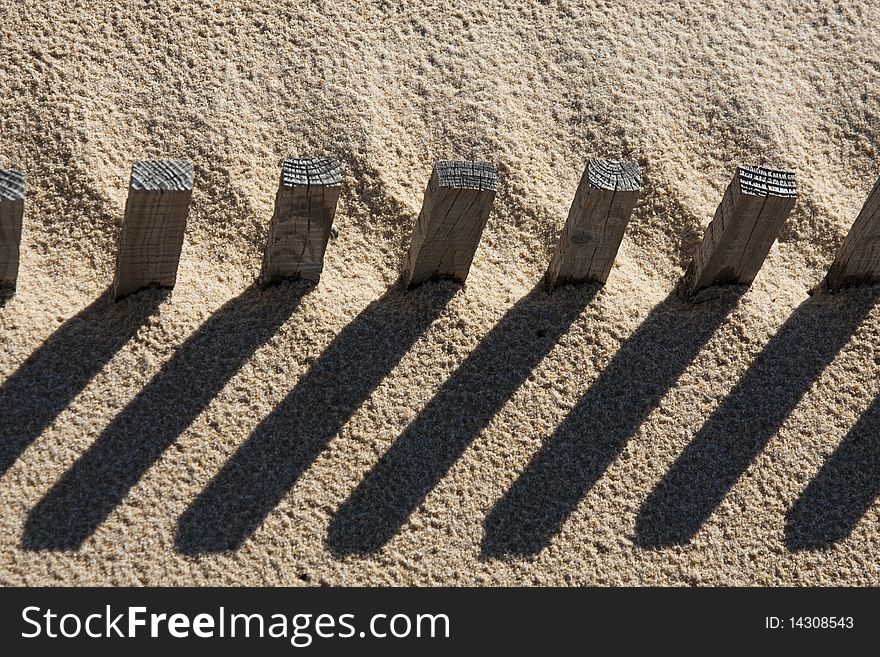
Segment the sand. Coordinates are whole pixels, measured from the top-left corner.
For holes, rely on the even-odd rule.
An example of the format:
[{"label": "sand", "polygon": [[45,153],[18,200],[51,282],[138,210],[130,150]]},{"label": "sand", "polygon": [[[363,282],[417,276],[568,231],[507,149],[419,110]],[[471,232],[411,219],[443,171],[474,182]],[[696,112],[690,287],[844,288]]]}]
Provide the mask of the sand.
[{"label": "sand", "polygon": [[[24,5],[3,0],[0,25],[0,166],[26,170],[28,190],[19,289],[0,309],[0,581],[4,584],[879,584],[880,456],[880,291],[877,287],[811,296],[878,175],[880,6],[873,2],[707,2],[652,3],[485,2],[461,11],[444,2],[308,4],[176,2]],[[734,171],[742,162],[797,169],[799,202],[750,290],[718,290],[695,304],[681,303],[673,292]],[[186,156],[196,163],[195,193],[176,287],[169,296],[152,290],[113,305],[107,298],[131,160]],[[432,284],[405,295],[394,285],[434,159],[488,159],[500,168],[499,192],[466,285]],[[545,293],[539,285],[588,157],[627,157],[640,162],[645,186],[608,283]],[[320,285],[288,283],[263,291],[255,287],[282,157],[331,154],[344,161],[344,187]]]}]

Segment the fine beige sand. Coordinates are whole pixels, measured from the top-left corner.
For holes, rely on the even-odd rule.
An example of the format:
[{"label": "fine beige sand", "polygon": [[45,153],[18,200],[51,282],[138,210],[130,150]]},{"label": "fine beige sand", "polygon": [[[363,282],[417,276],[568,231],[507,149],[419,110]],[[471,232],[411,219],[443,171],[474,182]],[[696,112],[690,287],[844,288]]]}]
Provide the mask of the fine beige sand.
[{"label": "fine beige sand", "polygon": [[[461,11],[442,1],[347,3],[186,2],[1,3],[0,13],[0,166],[24,169],[28,188],[19,289],[0,309],[0,583],[10,584],[880,584],[880,310],[878,286],[811,296],[879,173],[880,57],[877,2],[482,2]],[[798,175],[799,201],[751,289],[715,290],[689,305],[673,292],[738,163],[794,168]],[[152,290],[113,304],[107,298],[132,159],[187,156],[196,164],[195,192],[176,288],[168,296]],[[465,287],[432,283],[405,295],[394,286],[434,159],[488,159],[499,166],[499,192]],[[544,292],[540,283],[587,157],[631,157],[642,167],[645,188],[606,286]],[[261,292],[256,284],[282,157],[331,154],[344,161],[344,187],[320,285],[286,283]]]}]

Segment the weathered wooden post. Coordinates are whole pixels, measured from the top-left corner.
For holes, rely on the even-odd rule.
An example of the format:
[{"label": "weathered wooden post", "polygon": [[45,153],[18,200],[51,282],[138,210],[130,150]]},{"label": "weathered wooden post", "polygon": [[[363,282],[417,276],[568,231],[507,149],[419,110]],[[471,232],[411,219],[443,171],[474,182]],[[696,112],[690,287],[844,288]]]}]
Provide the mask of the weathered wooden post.
[{"label": "weathered wooden post", "polygon": [[119,236],[114,285],[114,299],[118,299],[149,286],[174,288],[193,188],[193,164],[187,160],[135,161],[132,166],[130,185],[123,223]]},{"label": "weathered wooden post", "polygon": [[878,179],[863,206],[851,229],[841,245],[825,279],[827,290],[834,291],[845,285],[880,282],[880,179]]},{"label": "weathered wooden post", "polygon": [[17,281],[20,257],[20,243],[22,228],[24,206],[25,182],[23,173],[15,170],[0,170],[0,288],[15,289]]},{"label": "weathered wooden post", "polygon": [[762,167],[738,167],[733,179],[727,188],[722,200],[684,277],[683,289],[688,295],[711,285],[728,283],[749,284],[753,281],[796,201],[795,172],[774,170]]},{"label": "weathered wooden post", "polygon": [[402,278],[405,285],[411,287],[431,279],[450,278],[463,283],[466,278],[495,197],[497,182],[497,171],[493,164],[482,162],[440,160],[436,162],[424,196],[422,208],[413,232],[410,249],[402,267]]},{"label": "weathered wooden post", "polygon": [[323,267],[323,259],[331,232],[342,183],[342,171],[340,162],[334,159],[309,157],[305,158],[288,158],[283,161],[280,184],[276,196],[275,207],[270,226],[261,274],[261,283],[268,284],[286,278],[301,278],[318,283]]},{"label": "weathered wooden post", "polygon": [[633,162],[592,159],[587,163],[570,209],[569,215],[545,277],[546,284],[551,289],[559,285],[581,282],[606,282],[634,207],[637,203],[641,185],[640,172],[637,164]]}]

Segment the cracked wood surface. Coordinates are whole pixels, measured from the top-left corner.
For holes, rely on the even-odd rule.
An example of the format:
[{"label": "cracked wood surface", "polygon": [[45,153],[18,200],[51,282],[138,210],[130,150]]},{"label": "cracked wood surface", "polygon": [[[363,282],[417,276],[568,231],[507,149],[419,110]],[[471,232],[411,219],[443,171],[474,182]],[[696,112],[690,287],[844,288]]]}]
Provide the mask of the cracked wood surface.
[{"label": "cracked wood surface", "polygon": [[25,189],[25,181],[24,176],[21,172],[14,170],[0,170],[0,288],[16,288],[20,257],[20,244],[22,229]]},{"label": "cracked wood surface", "polygon": [[331,232],[342,183],[342,173],[340,161],[334,159],[309,157],[305,158],[286,158],[282,164],[281,178],[264,254],[261,278],[263,285],[287,278],[301,278],[318,283],[323,267],[323,259]]},{"label": "cracked wood surface", "polygon": [[748,167],[740,166],[734,175],[685,275],[684,290],[688,295],[714,284],[751,284],[766,258],[786,219],[795,205],[797,195],[794,172],[773,170],[763,167]]},{"label": "cracked wood surface", "polygon": [[466,279],[478,244],[493,204],[497,185],[497,170],[491,163],[463,161],[440,161],[436,162],[425,193],[422,208],[414,229],[409,252],[404,262],[402,274],[404,284],[410,287],[429,280],[449,278],[463,283]]},{"label": "cracked wood surface", "polygon": [[605,283],[612,267],[626,228],[638,199],[641,187],[640,170],[635,162],[592,159],[587,163],[570,209],[567,220],[551,260],[545,279],[548,287],[588,281]]},{"label": "cracked wood surface", "polygon": [[187,160],[154,160],[133,162],[129,190],[123,223],[119,236],[114,284],[114,299],[118,299],[148,286],[174,287],[193,189],[193,164]]},{"label": "cracked wood surface", "polygon": [[880,282],[880,179],[879,177],[848,234],[844,240],[825,278],[827,288],[832,291],[847,285]]}]

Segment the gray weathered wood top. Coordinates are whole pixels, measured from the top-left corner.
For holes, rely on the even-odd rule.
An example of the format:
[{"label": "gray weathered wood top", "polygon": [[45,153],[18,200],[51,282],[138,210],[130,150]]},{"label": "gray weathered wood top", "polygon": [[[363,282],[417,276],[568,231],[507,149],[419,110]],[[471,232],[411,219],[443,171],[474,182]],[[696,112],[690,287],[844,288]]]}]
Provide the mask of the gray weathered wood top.
[{"label": "gray weathered wood top", "polygon": [[641,187],[640,171],[637,163],[629,161],[614,161],[602,159],[591,159],[588,163],[588,179],[590,186],[603,190],[614,191],[623,191],[638,192]]},{"label": "gray weathered wood top", "polygon": [[741,193],[756,196],[772,196],[793,198],[797,197],[794,171],[775,170],[759,166],[741,166],[737,170]]},{"label": "gray weathered wood top", "polygon": [[457,189],[471,189],[483,191],[495,191],[497,187],[497,169],[492,163],[483,162],[439,160],[435,164],[435,169],[439,186]]},{"label": "gray weathered wood top", "polygon": [[25,180],[22,172],[15,170],[4,170],[0,169],[0,200],[14,201],[23,200],[25,192]]},{"label": "gray weathered wood top", "polygon": [[138,191],[192,191],[193,185],[193,163],[188,160],[150,160],[146,161],[135,161],[132,166],[131,177],[131,189]]},{"label": "gray weathered wood top", "polygon": [[286,187],[320,185],[325,186],[335,186],[343,184],[341,161],[330,158],[305,157],[307,158],[286,158],[282,164],[282,175],[281,184]]}]

